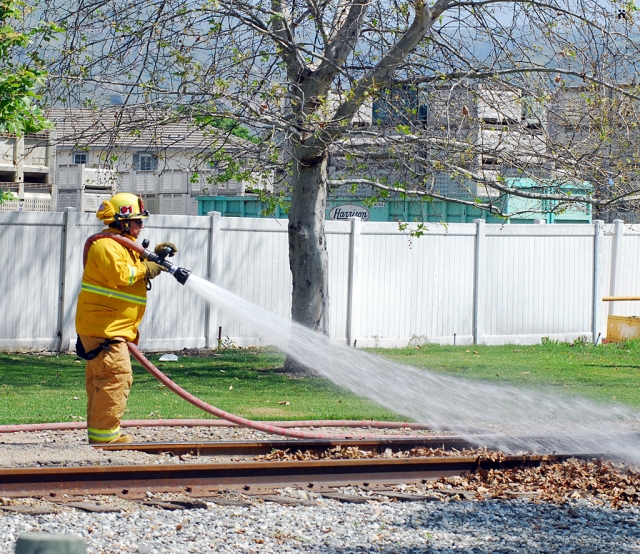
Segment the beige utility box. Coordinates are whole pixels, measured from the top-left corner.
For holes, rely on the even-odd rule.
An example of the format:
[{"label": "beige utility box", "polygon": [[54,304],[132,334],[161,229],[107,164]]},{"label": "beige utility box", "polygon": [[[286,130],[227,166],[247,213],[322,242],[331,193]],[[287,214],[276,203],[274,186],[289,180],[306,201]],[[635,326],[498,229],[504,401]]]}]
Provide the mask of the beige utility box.
[{"label": "beige utility box", "polygon": [[618,342],[631,339],[640,338],[640,317],[636,316],[608,316],[607,325],[607,342]]}]

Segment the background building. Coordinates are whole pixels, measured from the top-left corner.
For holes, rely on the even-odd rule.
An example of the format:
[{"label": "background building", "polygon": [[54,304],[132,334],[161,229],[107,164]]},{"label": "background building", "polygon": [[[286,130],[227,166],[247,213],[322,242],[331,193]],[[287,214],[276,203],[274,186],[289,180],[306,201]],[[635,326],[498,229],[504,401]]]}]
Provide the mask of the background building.
[{"label": "background building", "polygon": [[[574,158],[610,155],[602,162],[613,167],[615,159],[626,155],[624,143],[612,144],[606,153],[594,143],[594,109],[582,87],[567,87],[545,103],[516,89],[473,85],[468,87],[419,89],[408,86],[382,90],[377,98],[364,104],[353,119],[346,139],[335,147],[329,159],[329,180],[361,179],[420,190],[434,199],[426,201],[393,192],[366,204],[365,200],[380,194],[375,186],[330,185],[328,219],[336,206],[366,206],[371,219],[393,221],[466,221],[478,217],[505,221],[475,207],[474,203],[493,204],[516,221],[583,222],[592,221],[591,205],[571,203],[571,196],[590,193],[599,176],[555,152],[553,144],[562,143]],[[265,191],[287,195],[286,187],[277,185],[276,175],[284,184],[286,175],[256,163],[248,141],[218,129],[190,122],[170,112],[134,110],[115,105],[99,111],[88,109],[56,109],[47,113],[56,130],[18,139],[7,136],[0,138],[0,188],[13,192],[18,200],[5,203],[0,210],[58,211],[69,205],[87,213],[95,211],[101,200],[120,190],[140,194],[151,211],[160,214],[204,214],[210,207],[229,215],[256,216],[265,210],[255,193]],[[531,199],[505,194],[486,184],[497,181],[530,194],[551,192],[567,198],[567,202]],[[622,216],[633,221],[637,210],[632,196],[619,209],[597,214],[603,220]],[[389,146],[403,141],[405,128],[422,137],[404,151]],[[327,119],[341,98],[336,92],[326,100]],[[242,177],[227,179],[230,164],[235,164],[234,174]],[[376,140],[366,131],[376,125]]]}]

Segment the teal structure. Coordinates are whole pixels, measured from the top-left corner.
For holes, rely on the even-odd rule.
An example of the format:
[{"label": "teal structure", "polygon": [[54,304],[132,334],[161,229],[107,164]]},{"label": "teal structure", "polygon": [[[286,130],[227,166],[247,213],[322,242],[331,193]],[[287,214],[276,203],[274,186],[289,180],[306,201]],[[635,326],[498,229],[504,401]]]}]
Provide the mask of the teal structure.
[{"label": "teal structure", "polygon": [[[530,222],[536,219],[545,219],[547,223],[592,223],[592,204],[578,203],[561,203],[555,200],[534,200],[511,195],[508,199],[508,213],[516,215],[509,219],[513,222]],[[532,179],[516,178],[518,179],[506,179],[506,186],[521,189],[528,192],[546,192]],[[570,195],[589,196],[592,186],[586,182],[576,184],[565,184],[558,187],[558,191]]]},{"label": "teal structure", "polygon": [[[435,222],[471,222],[475,219],[483,218],[490,222],[504,222],[504,219],[489,215],[486,211],[455,203],[439,201],[425,201],[394,198],[379,202],[370,207],[366,207],[363,201],[349,197],[333,197],[327,200],[326,219],[332,219],[331,212],[334,208],[342,206],[358,206],[365,209],[369,216],[366,221],[387,222],[412,222],[416,221]],[[288,214],[278,205],[274,214],[267,216],[262,215],[266,205],[254,196],[198,196],[198,215],[205,215],[209,212],[216,211],[227,217],[264,217],[287,218]]]},{"label": "teal structure", "polygon": [[[534,200],[514,196],[504,197],[496,201],[506,204],[506,211],[516,215],[507,219],[493,215],[487,211],[471,206],[448,201],[393,197],[382,200],[372,205],[367,205],[362,198],[354,196],[330,196],[327,201],[325,219],[329,220],[333,219],[346,220],[351,213],[359,212],[366,215],[365,220],[379,222],[424,222],[467,223],[477,219],[483,219],[490,223],[532,223],[536,220],[542,219],[549,223],[590,223],[592,218],[591,206],[583,204],[569,204],[554,212],[558,207],[558,201]],[[257,217],[288,218],[285,210],[277,205],[275,213],[268,216],[262,215],[266,206],[257,196],[198,196],[198,215],[205,215],[209,212],[216,211],[227,217]],[[536,183],[530,180],[514,179],[506,185],[535,191]],[[572,194],[588,194],[588,184],[578,187],[571,187]]]}]

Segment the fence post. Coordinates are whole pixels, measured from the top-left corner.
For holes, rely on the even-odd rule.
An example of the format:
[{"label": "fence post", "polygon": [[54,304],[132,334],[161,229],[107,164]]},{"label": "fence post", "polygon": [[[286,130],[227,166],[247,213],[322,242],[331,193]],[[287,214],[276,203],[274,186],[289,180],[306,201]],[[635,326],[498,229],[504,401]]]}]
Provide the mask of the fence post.
[{"label": "fence post", "polygon": [[602,250],[603,220],[594,220],[594,226],[593,281],[592,306],[592,339],[594,343],[597,343],[601,327],[601,285],[603,268],[602,267]]},{"label": "fence post", "polygon": [[14,138],[13,151],[13,163],[16,173],[16,179],[19,184],[18,199],[20,200],[24,200],[24,162],[25,158],[24,145],[24,138],[23,136],[19,138]]},{"label": "fence post", "polygon": [[484,219],[475,219],[476,229],[474,268],[473,310],[473,320],[472,324],[473,344],[479,344],[482,339],[482,330],[480,326],[485,294],[484,272],[482,267],[485,254],[486,242],[486,223]]},{"label": "fence post", "polygon": [[[614,231],[611,256],[610,278],[609,295],[614,297],[619,293],[617,281],[618,273],[618,267],[621,261],[621,255],[622,241],[625,232],[624,221],[620,219],[616,219],[613,221],[614,225]],[[616,302],[609,302],[609,315],[614,315],[617,304]]]},{"label": "fence post", "polygon": [[350,232],[348,277],[347,330],[347,342],[348,346],[355,346],[360,330],[359,326],[360,318],[361,284],[361,238],[362,220],[358,217],[350,218],[351,225]]},{"label": "fence post", "polygon": [[60,339],[58,350],[61,352],[66,352],[70,350],[74,322],[70,308],[73,303],[69,297],[71,292],[69,284],[70,276],[70,267],[73,257],[72,249],[78,245],[78,240],[74,237],[76,224],[76,210],[72,207],[65,207],[63,218],[63,232],[61,248],[60,271],[59,305],[58,322],[58,335]]},{"label": "fence post", "polygon": [[[210,219],[208,263],[207,277],[213,284],[219,285],[221,266],[221,257],[222,251],[220,243],[221,213],[213,211],[207,213]],[[217,347],[218,309],[207,302],[205,309],[205,347],[210,348]]]},{"label": "fence post", "polygon": [[76,206],[78,206],[80,214],[85,212],[85,201],[86,201],[84,189],[85,187],[86,179],[85,164],[80,164],[80,180],[78,190],[78,195],[79,197]]}]

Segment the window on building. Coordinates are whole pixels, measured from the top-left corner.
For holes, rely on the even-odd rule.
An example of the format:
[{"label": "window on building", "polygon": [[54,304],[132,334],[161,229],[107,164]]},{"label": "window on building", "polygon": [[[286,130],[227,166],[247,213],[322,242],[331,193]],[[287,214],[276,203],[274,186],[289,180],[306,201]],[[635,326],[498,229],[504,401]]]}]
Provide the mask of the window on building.
[{"label": "window on building", "polygon": [[139,165],[140,167],[139,171],[152,171],[153,169],[153,157],[150,155],[145,154],[141,154],[140,157],[140,161]]},{"label": "window on building", "polygon": [[86,153],[73,153],[73,164],[87,164],[88,160],[88,154]]},{"label": "window on building", "polygon": [[136,171],[154,171],[157,169],[158,161],[157,156],[149,153],[141,153],[133,155],[133,169]]},{"label": "window on building", "polygon": [[500,159],[490,156],[482,156],[482,167],[486,169],[499,169],[500,163]]},{"label": "window on building", "polygon": [[525,123],[525,126],[531,129],[540,129],[543,127],[544,119],[544,106],[540,101],[532,97],[523,97],[522,102],[522,119]]}]

